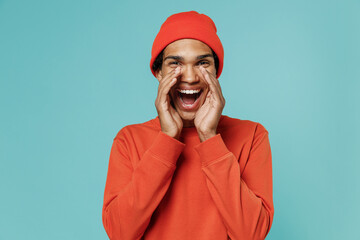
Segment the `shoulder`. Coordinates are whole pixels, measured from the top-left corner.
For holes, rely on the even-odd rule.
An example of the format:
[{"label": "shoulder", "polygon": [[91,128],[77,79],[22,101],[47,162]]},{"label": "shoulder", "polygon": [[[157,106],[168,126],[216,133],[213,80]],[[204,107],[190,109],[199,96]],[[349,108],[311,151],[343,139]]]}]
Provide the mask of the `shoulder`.
[{"label": "shoulder", "polygon": [[258,144],[262,143],[268,139],[268,132],[266,128],[261,123],[254,121],[235,118],[230,117],[223,115],[222,119],[219,123],[218,131],[221,135],[223,139],[227,146],[232,152],[237,153],[244,151],[246,148],[248,151]]},{"label": "shoulder", "polygon": [[219,131],[226,132],[230,131],[231,132],[236,132],[241,133],[245,135],[252,135],[264,133],[268,133],[267,129],[260,123],[255,121],[242,119],[235,118],[224,115],[222,115],[221,120],[219,124]]},{"label": "shoulder", "polygon": [[130,124],[123,127],[118,131],[114,139],[119,138],[129,138],[129,137],[133,138],[137,136],[143,136],[143,137],[156,134],[160,129],[157,123],[157,119],[158,118],[152,119],[145,122],[139,123]]}]

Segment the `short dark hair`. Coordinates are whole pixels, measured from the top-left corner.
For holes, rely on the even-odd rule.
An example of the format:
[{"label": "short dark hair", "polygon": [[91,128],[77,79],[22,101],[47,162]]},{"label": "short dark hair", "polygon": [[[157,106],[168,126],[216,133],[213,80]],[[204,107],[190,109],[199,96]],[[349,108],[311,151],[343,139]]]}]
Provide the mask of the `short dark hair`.
[{"label": "short dark hair", "polygon": [[[163,60],[164,48],[158,55],[154,61],[153,65],[152,66],[152,70],[155,72],[160,69],[160,71],[162,66]],[[213,56],[214,59],[216,72],[218,71],[219,64],[219,60],[218,57],[215,52],[211,49]]]}]

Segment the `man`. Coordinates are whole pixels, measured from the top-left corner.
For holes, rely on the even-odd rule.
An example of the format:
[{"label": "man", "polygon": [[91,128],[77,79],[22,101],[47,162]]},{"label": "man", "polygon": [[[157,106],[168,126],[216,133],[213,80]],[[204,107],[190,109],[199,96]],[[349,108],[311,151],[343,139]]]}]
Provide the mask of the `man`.
[{"label": "man", "polygon": [[225,102],[218,79],[223,67],[223,47],[216,33],[215,24],[208,16],[192,11],[172,15],[163,24],[153,44],[150,65],[152,72],[159,82],[158,92],[155,104],[159,116],[145,123],[129,125],[121,129],[115,137],[111,151],[103,207],[103,224],[110,239],[202,239],[206,240],[213,239],[264,239],[270,230],[274,213],[272,194],[272,172],[271,153],[267,130],[261,124],[247,120],[241,120],[222,115]]}]

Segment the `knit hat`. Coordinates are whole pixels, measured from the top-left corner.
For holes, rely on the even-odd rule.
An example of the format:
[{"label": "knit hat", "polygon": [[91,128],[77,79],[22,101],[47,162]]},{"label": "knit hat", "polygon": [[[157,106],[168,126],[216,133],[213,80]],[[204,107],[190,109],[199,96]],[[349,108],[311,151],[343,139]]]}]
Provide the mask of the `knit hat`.
[{"label": "knit hat", "polygon": [[222,71],[223,65],[224,52],[222,44],[219,38],[216,33],[217,31],[215,24],[210,17],[204,14],[200,14],[195,11],[191,11],[187,12],[183,12],[171,15],[166,20],[162,25],[153,43],[151,54],[150,68],[154,76],[156,75],[152,68],[154,62],[156,58],[165,47],[169,44],[177,40],[187,38],[199,40],[206,44],[215,52],[218,57],[219,61],[219,65],[217,71],[217,77],[218,79]]}]

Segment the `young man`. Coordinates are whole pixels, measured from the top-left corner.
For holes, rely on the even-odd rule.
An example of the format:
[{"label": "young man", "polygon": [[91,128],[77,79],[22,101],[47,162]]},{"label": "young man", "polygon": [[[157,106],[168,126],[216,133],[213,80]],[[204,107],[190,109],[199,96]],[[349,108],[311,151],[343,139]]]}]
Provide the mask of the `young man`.
[{"label": "young man", "polygon": [[150,65],[152,72],[159,82],[158,92],[155,104],[159,116],[145,123],[129,125],[121,129],[115,137],[111,151],[103,205],[103,224],[110,239],[182,239],[218,240],[225,239],[264,239],[271,228],[274,212],[272,193],[272,172],[271,153],[267,130],[261,124],[247,120],[241,120],[222,115],[225,102],[218,79],[223,67],[223,47],[216,33],[215,24],[208,16],[192,11],[172,15],[163,24],[153,44]]}]

